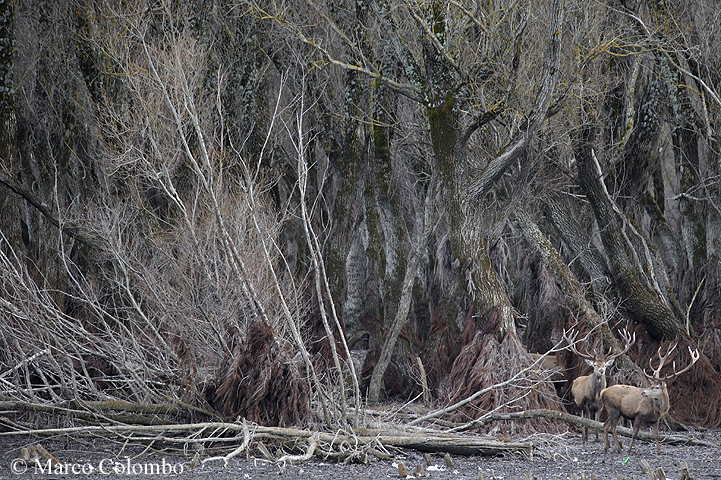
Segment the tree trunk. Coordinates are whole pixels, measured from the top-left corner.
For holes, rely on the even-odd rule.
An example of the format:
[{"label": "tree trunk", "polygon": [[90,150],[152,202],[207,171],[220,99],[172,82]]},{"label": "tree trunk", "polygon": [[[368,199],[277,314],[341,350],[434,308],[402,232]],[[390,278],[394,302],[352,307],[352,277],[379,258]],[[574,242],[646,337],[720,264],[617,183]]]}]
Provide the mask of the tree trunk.
[{"label": "tree trunk", "polygon": [[[641,276],[646,269],[639,264],[639,258],[646,258],[645,252],[636,252],[628,237],[641,235],[609,196],[603,181],[603,177],[588,138],[575,141],[574,147],[578,164],[579,183],[592,207],[601,232],[601,237],[609,259],[609,269],[612,276],[613,286],[618,296],[624,300],[620,308],[635,322],[644,325],[651,336],[657,339],[673,339],[686,334],[684,329],[668,306],[659,299],[658,293],[649,287],[652,280],[647,277],[642,281]],[[650,263],[644,262],[645,267],[651,267]]]},{"label": "tree trunk", "polygon": [[380,397],[380,388],[382,380],[387,368],[400,333],[407,321],[412,299],[413,287],[420,259],[426,246],[431,227],[431,211],[434,186],[432,182],[428,188],[424,210],[424,221],[420,227],[422,230],[419,234],[406,267],[405,274],[400,294],[400,298],[393,321],[387,330],[380,353],[378,361],[373,371],[370,381],[367,399],[369,404],[376,405]]}]

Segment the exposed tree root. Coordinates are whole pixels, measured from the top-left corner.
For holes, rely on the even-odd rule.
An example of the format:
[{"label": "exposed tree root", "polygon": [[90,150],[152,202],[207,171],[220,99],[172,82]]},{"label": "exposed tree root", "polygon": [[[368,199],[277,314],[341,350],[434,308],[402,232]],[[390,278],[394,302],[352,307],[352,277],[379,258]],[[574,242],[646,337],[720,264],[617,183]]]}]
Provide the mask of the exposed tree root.
[{"label": "exposed tree root", "polygon": [[[702,352],[699,361],[685,374],[681,376],[669,385],[671,401],[671,411],[679,421],[689,423],[697,422],[712,428],[717,428],[721,423],[721,376],[712,364],[708,357]],[[676,353],[686,351],[687,342],[682,342]],[[676,365],[681,365],[686,359],[675,359]]]},{"label": "exposed tree root", "polygon": [[[531,366],[534,362],[523,346],[515,333],[509,332],[500,344],[493,334],[485,334],[479,331],[471,343],[465,346],[455,361],[449,377],[449,388],[452,402],[458,402],[465,398],[474,398],[457,412],[453,420],[458,421],[479,416],[479,412],[505,412],[536,407],[563,409],[552,384],[544,373],[537,369],[528,371],[522,377],[516,374]],[[533,428],[551,432],[558,427],[554,424],[542,420],[534,422]],[[484,390],[488,390],[480,396],[476,393]],[[486,386],[499,386],[490,390]],[[515,378],[514,382],[506,382],[511,378]]]},{"label": "exposed tree root", "polygon": [[239,338],[234,338],[235,344],[230,355],[221,369],[219,385],[210,403],[230,419],[241,417],[261,424],[283,426],[302,423],[311,417],[308,389],[306,382],[288,353],[276,340],[271,326],[262,322],[256,322],[250,326],[246,342],[241,342]]},{"label": "exposed tree root", "polygon": [[247,422],[243,422],[243,442],[236,449],[229,453],[223,456],[214,457],[210,457],[202,460],[203,465],[208,462],[218,460],[222,460],[225,466],[227,466],[228,461],[239,454],[246,450],[249,444],[251,439],[251,435],[246,423]]}]

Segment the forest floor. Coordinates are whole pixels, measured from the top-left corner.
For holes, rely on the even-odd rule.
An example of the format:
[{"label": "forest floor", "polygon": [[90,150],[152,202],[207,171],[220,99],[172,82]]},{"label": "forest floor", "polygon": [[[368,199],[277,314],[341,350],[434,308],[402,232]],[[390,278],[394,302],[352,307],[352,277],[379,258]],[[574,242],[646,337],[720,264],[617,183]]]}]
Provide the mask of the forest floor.
[{"label": "forest floor", "polygon": [[[299,479],[344,480],[400,478],[398,464],[403,463],[407,468],[409,478],[415,478],[417,473],[421,478],[458,480],[565,479],[597,478],[601,480],[636,479],[654,478],[643,472],[644,459],[654,472],[661,468],[667,479],[682,480],[682,468],[685,461],[691,479],[721,479],[721,429],[683,434],[709,442],[709,446],[675,445],[661,444],[661,455],[656,455],[655,444],[637,440],[629,457],[612,449],[606,455],[603,450],[603,440],[595,441],[593,433],[589,434],[589,442],[584,444],[578,432],[570,432],[558,435],[539,434],[517,439],[534,443],[532,459],[516,454],[502,457],[460,456],[456,455],[444,458],[444,454],[432,453],[427,456],[422,452],[400,449],[393,458],[372,461],[367,464],[342,465],[316,458],[282,466],[264,460],[257,449],[233,458],[225,466],[222,461],[199,462],[191,469],[193,454],[179,455],[147,450],[141,446],[96,438],[47,439],[20,437],[0,437],[0,479],[63,478],[202,478],[207,480],[272,479]],[[64,465],[50,473],[47,468],[27,467],[18,462],[22,446],[41,444]],[[623,444],[627,447],[629,438],[623,437]]]}]

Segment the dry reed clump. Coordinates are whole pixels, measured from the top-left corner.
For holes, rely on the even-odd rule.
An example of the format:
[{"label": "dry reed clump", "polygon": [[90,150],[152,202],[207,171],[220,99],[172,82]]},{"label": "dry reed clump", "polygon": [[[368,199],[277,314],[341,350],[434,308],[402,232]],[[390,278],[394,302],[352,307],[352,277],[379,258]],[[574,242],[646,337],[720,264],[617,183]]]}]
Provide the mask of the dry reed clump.
[{"label": "dry reed clump", "polygon": [[[533,361],[514,332],[508,332],[500,344],[495,335],[478,332],[471,343],[464,347],[454,363],[447,381],[447,389],[452,404],[469,397],[480,390],[505,381],[532,364]],[[557,396],[554,387],[541,371],[529,371],[515,382],[493,389],[470,402],[454,414],[454,421],[464,421],[477,418],[484,413],[494,411],[501,413],[542,408],[564,411],[561,401]],[[557,431],[566,427],[546,419],[536,419],[529,422],[515,425],[516,430],[528,430]]]},{"label": "dry reed clump", "polygon": [[312,412],[309,405],[309,390],[306,382],[289,353],[275,337],[272,327],[264,322],[256,322],[249,327],[245,343],[241,341],[237,329],[230,332],[234,345],[229,356],[225,359],[219,375],[219,385],[209,402],[227,417],[233,419],[239,417],[267,426],[281,426],[298,425],[307,422]]}]

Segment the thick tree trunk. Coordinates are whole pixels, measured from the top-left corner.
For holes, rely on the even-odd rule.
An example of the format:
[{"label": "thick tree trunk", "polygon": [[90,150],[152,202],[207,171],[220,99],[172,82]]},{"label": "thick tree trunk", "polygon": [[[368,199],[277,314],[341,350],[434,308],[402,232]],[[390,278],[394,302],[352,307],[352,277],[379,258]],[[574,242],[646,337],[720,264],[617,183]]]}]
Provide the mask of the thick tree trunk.
[{"label": "thick tree trunk", "polygon": [[[335,299],[339,299],[343,318],[349,335],[360,329],[360,319],[364,304],[364,289],[367,261],[361,251],[364,246],[362,233],[365,229],[362,212],[362,205],[358,191],[363,186],[359,177],[363,140],[357,137],[358,128],[354,121],[347,119],[339,139],[332,136],[320,140],[328,143],[330,173],[331,177],[332,209],[330,213],[333,223],[325,254],[325,261],[332,293]],[[349,94],[349,104],[345,108],[352,111],[354,103],[361,94],[356,85],[358,81],[357,74],[348,72],[345,79]],[[348,117],[353,118],[349,111]]]},{"label": "thick tree trunk", "polygon": [[620,307],[633,321],[644,325],[651,336],[659,340],[685,336],[686,332],[671,310],[659,297],[659,293],[652,288],[653,277],[643,275],[651,265],[644,261],[642,266],[639,258],[647,258],[646,252],[637,252],[628,237],[641,235],[631,222],[619,209],[608,194],[599,165],[595,158],[590,144],[588,138],[575,141],[574,147],[578,164],[579,183],[592,207],[601,231],[601,238],[606,251],[615,292],[623,301]]},{"label": "thick tree trunk", "polygon": [[400,297],[392,324],[387,329],[377,364],[374,368],[370,381],[368,392],[368,404],[376,405],[380,397],[381,382],[390,361],[401,330],[407,322],[412,299],[413,287],[420,259],[426,246],[428,237],[431,227],[431,211],[434,185],[432,183],[426,196],[424,220],[410,257],[406,266],[404,278],[401,288]]},{"label": "thick tree trunk", "polygon": [[604,320],[600,317],[586,297],[581,284],[561,257],[555,248],[540,230],[527,213],[519,209],[515,214],[516,222],[520,228],[522,234],[528,243],[539,252],[566,296],[566,300],[573,312],[579,312],[579,320],[591,327],[597,327],[603,324]]}]

